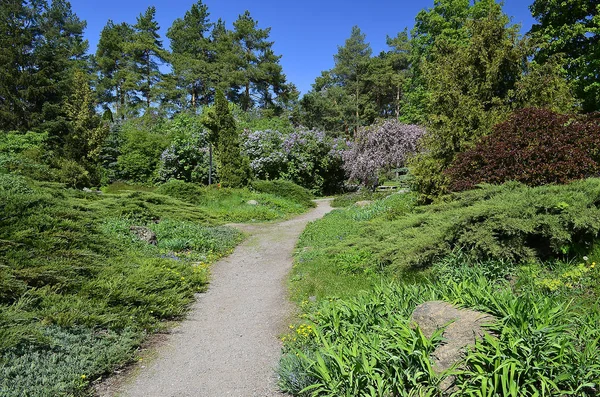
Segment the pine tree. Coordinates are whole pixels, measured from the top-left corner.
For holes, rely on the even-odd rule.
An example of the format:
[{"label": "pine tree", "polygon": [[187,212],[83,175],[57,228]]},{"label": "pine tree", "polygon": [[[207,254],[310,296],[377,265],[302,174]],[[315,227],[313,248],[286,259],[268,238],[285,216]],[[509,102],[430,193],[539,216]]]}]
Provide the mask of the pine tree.
[{"label": "pine tree", "polygon": [[365,42],[366,36],[363,34],[358,26],[354,26],[351,31],[351,35],[345,42],[344,46],[338,46],[338,53],[334,55],[335,65],[332,71],[338,84],[344,88],[348,95],[353,96],[353,104],[352,115],[348,118],[351,119],[350,128],[353,132],[362,124],[361,117],[361,95],[364,88],[368,65],[372,51],[370,45]]},{"label": "pine tree", "polygon": [[208,7],[199,0],[185,15],[183,19],[177,19],[169,29],[167,35],[171,42],[173,73],[176,80],[176,88],[179,92],[176,96],[185,98],[182,102],[186,103],[186,108],[196,109],[201,104],[207,104],[211,102],[211,93],[214,88],[215,83],[212,78],[212,70],[214,66],[214,60],[212,56],[212,45],[209,35],[212,25],[209,21]]},{"label": "pine tree", "polygon": [[164,48],[160,39],[158,22],[155,19],[156,9],[152,6],[137,18],[137,22],[133,27],[134,31],[130,48],[131,53],[134,59],[135,71],[137,75],[137,88],[142,97],[141,99],[145,105],[146,109],[150,108],[153,102],[158,96],[158,89],[157,84],[161,81],[162,75],[159,68],[160,65],[165,62],[168,55]]},{"label": "pine tree", "polygon": [[241,155],[239,135],[237,131],[235,121],[230,111],[228,102],[223,94],[220,90],[216,92],[215,105],[217,140],[216,151],[217,149],[218,172],[220,183],[226,187],[242,187],[248,182],[249,176],[249,168],[248,161]]},{"label": "pine tree", "polygon": [[109,109],[118,119],[124,119],[132,107],[131,98],[135,96],[136,82],[136,76],[134,72],[132,56],[128,51],[133,38],[133,28],[126,23],[116,24],[110,20],[102,30],[96,52],[95,60],[99,76],[97,87],[98,96],[105,109]]},{"label": "pine tree", "polygon": [[253,19],[248,10],[234,22],[233,37],[237,54],[237,69],[235,81],[243,91],[240,103],[243,110],[248,110],[256,104],[263,108],[267,108],[273,106],[273,95],[279,95],[290,88],[285,84],[286,80],[279,62],[281,56],[276,55],[272,49],[273,42],[268,40],[271,28],[262,29],[258,28],[258,22]]},{"label": "pine tree", "polygon": [[71,77],[75,69],[85,67],[87,62],[85,55],[88,43],[82,38],[86,24],[74,14],[69,3],[63,0],[55,0],[49,4],[45,1],[28,1],[8,0],[0,3],[0,77],[0,129],[16,129],[20,130],[37,129],[48,131],[52,142],[57,143],[65,131],[63,104],[68,95]]}]

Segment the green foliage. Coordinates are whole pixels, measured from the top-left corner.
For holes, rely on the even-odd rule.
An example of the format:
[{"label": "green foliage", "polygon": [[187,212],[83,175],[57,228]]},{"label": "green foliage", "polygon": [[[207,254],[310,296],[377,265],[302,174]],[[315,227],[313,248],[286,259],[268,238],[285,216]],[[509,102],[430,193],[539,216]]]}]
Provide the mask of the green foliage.
[{"label": "green foliage", "polygon": [[280,197],[289,199],[302,204],[308,207],[314,207],[315,205],[312,200],[314,197],[311,192],[307,189],[297,185],[292,182],[284,180],[278,180],[266,181],[256,180],[251,182],[250,187],[257,192],[271,194]]},{"label": "green foliage", "polygon": [[218,174],[220,183],[226,187],[240,187],[246,185],[248,181],[250,172],[248,160],[242,156],[239,136],[234,119],[230,111],[228,103],[221,91],[217,91],[215,106],[217,134],[217,144],[216,144],[218,164]]},{"label": "green foliage", "polygon": [[49,156],[49,152],[46,143],[49,134],[43,133],[29,132],[25,133],[15,132],[0,132],[0,171],[6,171],[23,175],[39,180],[52,180],[55,174],[46,161]]},{"label": "green foliage", "polygon": [[[304,325],[291,335],[284,337],[285,347],[279,370],[281,388],[294,395],[329,396],[354,396],[358,395],[439,396],[446,395],[436,386],[447,376],[456,375],[454,396],[470,395],[485,396],[533,396],[541,394],[552,396],[593,393],[600,379],[600,361],[595,351],[600,341],[600,335],[595,324],[600,316],[596,307],[583,310],[560,299],[549,297],[537,291],[514,293],[506,281],[484,278],[480,272],[466,271],[458,281],[440,272],[437,279],[419,284],[389,284],[346,300],[325,300],[313,306],[305,306]],[[419,303],[432,300],[442,300],[486,312],[498,317],[489,327],[496,337],[487,336],[470,349],[457,367],[439,375],[432,370],[430,355],[442,342],[441,329],[429,340],[409,323],[410,314]]]},{"label": "green foliage", "polygon": [[122,125],[120,134],[123,136],[123,143],[120,148],[117,165],[119,177],[126,180],[145,183],[153,181],[157,175],[157,167],[159,163],[161,153],[166,149],[170,141],[169,135],[164,133],[164,124],[151,115],[145,115],[144,117],[137,119],[130,120]]},{"label": "green foliage", "polygon": [[50,2],[46,1],[31,2],[11,0],[0,3],[0,30],[4,33],[0,39],[0,97],[3,98],[0,107],[0,130],[14,130],[25,131],[32,130],[47,131],[51,137],[56,138],[59,142],[51,142],[58,146],[67,129],[63,105],[70,93],[71,79],[74,70],[84,66],[83,58],[89,44],[82,38],[86,23],[78,18],[73,11],[69,2],[60,0]]},{"label": "green foliage", "polygon": [[[181,318],[196,292],[204,290],[207,280],[208,265],[231,250],[241,239],[241,234],[235,229],[212,224],[225,222],[225,218],[208,215],[210,210],[165,196],[148,192],[130,191],[100,195],[67,189],[57,184],[36,185],[17,175],[0,173],[0,355],[0,394],[9,396],[26,395],[84,395],[91,381],[128,361],[146,334],[160,329],[162,320]],[[129,230],[132,225],[147,225],[158,236],[158,246],[150,245],[137,239]]]},{"label": "green foliage", "polygon": [[[566,185],[531,188],[517,183],[510,183],[500,186],[485,186],[479,189],[457,195],[453,201],[418,208],[414,213],[388,223],[376,221],[364,228],[363,243],[376,253],[376,257],[396,270],[412,266],[424,267],[449,254],[453,249],[461,247],[475,258],[503,259],[517,262],[530,260],[560,257],[589,250],[599,231],[594,221],[599,215],[596,204],[599,192],[600,181],[594,178]],[[569,204],[566,208],[558,204],[563,202]]]},{"label": "green foliage", "polygon": [[[290,214],[300,213],[315,204],[306,200],[299,194],[285,196],[277,193],[258,193],[245,189],[220,188],[215,186],[207,187],[175,180],[171,180],[157,188],[156,193],[167,195],[192,204],[201,206],[215,218],[231,222],[265,221],[283,218]],[[250,205],[246,203],[251,200],[257,201],[259,205]]]},{"label": "green foliage", "polygon": [[530,7],[533,16],[537,21],[529,33],[539,45],[534,59],[543,64],[553,62],[553,56],[557,54],[565,55],[559,61],[566,71],[569,80],[573,85],[584,112],[600,111],[600,84],[597,78],[600,68],[600,51],[597,44],[599,36],[600,20],[600,14],[597,2],[572,0],[565,1],[551,0],[535,0]]},{"label": "green foliage", "polygon": [[58,180],[69,187],[76,188],[80,188],[90,186],[92,179],[90,178],[90,174],[84,167],[74,160],[66,159],[61,159],[58,164],[59,168],[57,174]]}]

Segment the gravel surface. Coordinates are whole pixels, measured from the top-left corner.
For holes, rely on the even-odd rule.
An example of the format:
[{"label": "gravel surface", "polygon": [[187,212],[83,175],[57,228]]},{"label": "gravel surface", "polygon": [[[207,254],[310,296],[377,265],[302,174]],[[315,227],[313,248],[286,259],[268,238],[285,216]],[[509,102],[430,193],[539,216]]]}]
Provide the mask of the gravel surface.
[{"label": "gravel surface", "polygon": [[165,342],[160,344],[155,359],[132,371],[134,378],[119,386],[118,391],[112,390],[112,395],[133,397],[140,396],[172,397],[269,396],[281,396],[277,389],[274,371],[279,359],[281,348],[279,337],[285,330],[293,308],[287,297],[286,279],[292,264],[292,254],[298,238],[308,222],[319,218],[331,210],[330,201],[318,199],[316,208],[305,214],[287,221],[269,224],[235,225],[250,235],[248,239],[234,250],[233,254],[213,265],[210,285],[207,293],[200,294],[187,319],[170,334]]}]

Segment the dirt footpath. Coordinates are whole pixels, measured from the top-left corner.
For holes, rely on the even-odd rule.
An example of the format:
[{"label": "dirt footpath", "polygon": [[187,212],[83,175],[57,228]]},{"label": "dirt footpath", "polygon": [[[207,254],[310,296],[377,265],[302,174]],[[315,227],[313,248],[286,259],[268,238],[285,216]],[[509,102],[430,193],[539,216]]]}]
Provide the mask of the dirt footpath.
[{"label": "dirt footpath", "polygon": [[319,218],[331,210],[329,200],[319,200],[316,208],[305,214],[288,221],[269,224],[235,225],[249,234],[248,239],[234,250],[233,254],[213,265],[210,285],[207,293],[200,294],[187,319],[170,334],[165,342],[160,344],[155,359],[134,370],[135,376],[119,386],[115,385],[101,394],[134,397],[148,396],[165,397],[278,396],[274,371],[280,355],[281,344],[278,337],[285,331],[292,307],[287,298],[286,277],[292,266],[292,253],[298,238],[308,222]]}]

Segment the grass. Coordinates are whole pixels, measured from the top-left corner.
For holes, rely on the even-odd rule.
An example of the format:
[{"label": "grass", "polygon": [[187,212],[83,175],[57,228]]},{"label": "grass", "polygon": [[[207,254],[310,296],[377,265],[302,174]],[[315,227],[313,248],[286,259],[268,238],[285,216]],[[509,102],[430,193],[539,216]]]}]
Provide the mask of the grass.
[{"label": "grass", "polygon": [[332,207],[337,208],[348,207],[360,201],[368,201],[379,200],[384,198],[391,194],[388,192],[374,192],[368,189],[364,189],[358,192],[354,192],[336,196],[332,202]]},{"label": "grass", "polygon": [[[455,376],[454,396],[596,396],[600,391],[599,321],[600,283],[598,231],[591,223],[598,215],[598,180],[592,179],[561,187],[549,186],[533,189],[513,184],[500,187],[487,187],[455,197],[453,201],[425,207],[416,206],[413,195],[392,195],[362,208],[352,206],[336,211],[309,225],[301,237],[290,282],[293,299],[300,303],[302,314],[294,328],[284,338],[284,349],[278,372],[281,389],[296,396],[443,396],[439,384],[448,376]],[[442,341],[439,333],[427,340],[408,320],[417,304],[430,300],[441,300],[493,314],[499,320],[490,326],[497,338],[486,338],[472,347],[458,366],[449,372],[437,373],[432,370],[430,354]],[[502,241],[505,250],[515,252],[524,246],[531,248],[531,256],[485,255],[464,242],[481,231],[494,230],[499,240],[489,239],[481,241],[492,246]],[[432,244],[430,249],[435,252],[414,268],[402,261],[421,249],[420,241],[432,241],[444,232],[444,244]],[[530,237],[501,240],[507,229]],[[541,241],[556,250],[537,251]],[[520,211],[521,221],[514,219]]]},{"label": "grass", "polygon": [[[268,194],[257,194],[247,191],[206,189],[205,201],[190,202],[159,193],[122,185],[112,186],[103,195],[64,188],[61,184],[35,182],[12,174],[0,174],[0,396],[88,395],[89,384],[133,358],[136,349],[147,335],[162,329],[166,321],[182,319],[196,293],[206,290],[210,264],[232,250],[244,238],[238,230],[222,225],[228,222],[285,218],[306,209],[307,205]],[[133,225],[147,227],[157,235],[158,245],[151,245],[139,240],[129,231]],[[256,207],[246,204],[249,199],[260,201]]]}]

